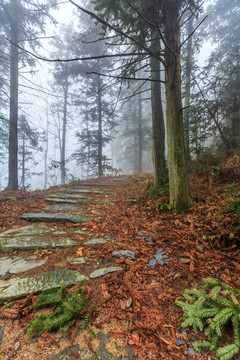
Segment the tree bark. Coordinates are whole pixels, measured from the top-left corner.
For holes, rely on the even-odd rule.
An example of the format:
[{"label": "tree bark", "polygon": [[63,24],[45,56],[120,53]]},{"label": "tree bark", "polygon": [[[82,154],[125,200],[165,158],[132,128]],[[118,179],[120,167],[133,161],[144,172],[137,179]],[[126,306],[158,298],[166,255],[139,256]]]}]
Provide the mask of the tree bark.
[{"label": "tree bark", "polygon": [[68,90],[68,84],[66,80],[66,83],[64,87],[64,99],[63,118],[63,124],[62,137],[61,156],[61,183],[64,184],[65,184],[66,176],[66,161],[65,157],[66,139],[66,134],[67,116],[67,108]]},{"label": "tree bark", "polygon": [[48,132],[49,128],[49,124],[48,111],[48,100],[47,102],[46,119],[47,120],[46,127],[47,125],[46,132],[46,146],[44,156],[44,187],[46,190],[48,183],[48,150],[49,142],[48,144],[49,136]]},{"label": "tree bark", "polygon": [[191,37],[189,37],[187,44],[186,66],[185,88],[184,109],[184,116],[185,138],[185,144],[186,160],[188,161],[190,160],[190,156],[189,135],[189,115],[190,97],[191,83],[192,61],[192,36],[191,36],[193,29],[193,23],[194,17],[192,16],[189,21],[188,26],[187,36]]},{"label": "tree bark", "polygon": [[143,149],[143,141],[142,122],[142,106],[141,97],[141,93],[139,93],[138,100],[138,166],[137,173],[142,173],[142,167]]},{"label": "tree bark", "polygon": [[25,186],[25,135],[23,131],[22,151],[22,187],[24,190]]},{"label": "tree bark", "polygon": [[[151,82],[151,96],[152,118],[152,157],[153,161],[154,181],[154,185],[158,187],[167,183],[167,171],[165,155],[165,129],[163,112],[162,107],[161,91],[161,87],[160,82]],[[151,58],[151,79],[160,81],[160,61],[152,56]],[[154,28],[151,35],[152,39],[152,43],[151,50],[156,54],[160,52],[160,43],[158,39],[158,33]]]},{"label": "tree bark", "polygon": [[179,48],[180,38],[180,30],[178,21],[181,3],[177,1],[168,1],[166,5],[163,6],[163,22],[165,33],[166,46],[165,51],[165,58],[166,66],[165,70],[166,92],[167,132],[168,154],[169,195],[170,206],[178,212],[182,212],[188,209],[192,204],[192,203],[189,193],[189,188],[187,176],[185,155],[184,146],[184,136],[183,119],[181,99],[181,87],[180,64],[180,52]]},{"label": "tree bark", "polygon": [[18,190],[18,125],[18,67],[19,57],[17,44],[18,44],[18,0],[11,0],[10,7],[10,38],[11,42],[10,47],[10,100],[9,123],[9,151],[8,174],[8,190]]},{"label": "tree bark", "polygon": [[100,76],[97,77],[98,91],[97,96],[98,116],[98,160],[98,175],[99,177],[103,176],[103,157],[102,150],[103,146],[102,129],[102,96],[101,89],[102,85]]}]

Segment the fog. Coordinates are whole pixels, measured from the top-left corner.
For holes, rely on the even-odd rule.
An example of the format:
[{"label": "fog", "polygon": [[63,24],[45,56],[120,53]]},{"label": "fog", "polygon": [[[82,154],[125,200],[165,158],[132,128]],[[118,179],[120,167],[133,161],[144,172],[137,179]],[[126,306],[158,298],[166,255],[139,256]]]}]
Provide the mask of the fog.
[{"label": "fog", "polygon": [[[114,54],[123,54],[127,52],[140,52],[138,45],[135,49],[130,39],[121,40],[112,29],[104,33],[102,27],[68,1],[60,2],[57,10],[50,7],[45,11],[48,16],[39,15],[39,19],[23,19],[19,27],[18,67],[19,71],[18,104],[18,118],[27,120],[30,129],[19,130],[18,143],[19,172],[18,177],[19,186],[28,189],[39,189],[67,182],[73,179],[108,175],[127,174],[153,171],[152,156],[152,115],[149,55],[109,57]],[[215,40],[217,24],[208,12],[207,4],[212,3],[218,9],[221,5],[221,0],[205,3],[201,11],[193,8],[192,13],[194,30],[191,35],[193,44],[192,55],[192,72],[203,92],[207,81],[202,75],[204,68],[209,61],[211,52],[218,48],[218,40]],[[9,147],[6,130],[9,121],[10,75],[7,60],[10,56],[10,31],[5,17],[8,6],[18,4],[33,12],[37,9],[27,1],[4,0],[1,6],[1,16],[7,25],[1,29],[1,35],[4,40],[4,47],[1,51],[5,56],[0,57],[1,86],[2,142],[2,160],[0,164],[0,186],[3,190],[8,184],[8,153]],[[203,147],[213,141],[217,132],[210,133],[210,119],[203,119],[198,134],[205,128],[207,135],[194,139],[195,126],[191,124],[189,137],[194,145],[190,150],[193,157],[197,155],[195,145]],[[186,13],[181,21],[187,25],[182,28],[182,40],[186,39],[186,43],[182,50],[182,103],[186,100],[185,85],[186,77],[187,27],[190,12]],[[164,118],[166,123],[165,89],[164,84],[164,70],[161,64],[160,76]],[[44,60],[77,58],[97,57],[91,60],[65,62]],[[200,91],[191,79],[191,101],[195,101]],[[93,7],[87,2],[77,3],[94,12]],[[165,154],[167,157],[167,135],[165,129]],[[32,30],[37,40],[29,38]],[[98,55],[109,56],[99,60]],[[214,66],[209,71],[212,75],[215,71]],[[102,35],[106,40],[97,41]],[[209,16],[200,24],[205,15]],[[45,3],[36,0],[36,4]],[[231,13],[231,5],[227,10]],[[193,113],[192,120],[197,116]],[[160,38],[161,47],[164,46]]]}]

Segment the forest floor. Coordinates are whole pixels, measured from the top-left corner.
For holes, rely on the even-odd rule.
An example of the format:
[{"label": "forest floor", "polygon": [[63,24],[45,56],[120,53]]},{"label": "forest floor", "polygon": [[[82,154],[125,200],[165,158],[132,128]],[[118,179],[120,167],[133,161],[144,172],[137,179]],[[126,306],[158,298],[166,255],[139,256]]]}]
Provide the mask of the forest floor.
[{"label": "forest floor", "polygon": [[[123,360],[128,343],[133,348],[134,358],[145,359],[192,359],[205,360],[216,359],[212,354],[191,354],[194,333],[189,328],[184,336],[182,332],[181,323],[182,311],[175,303],[176,299],[182,298],[183,289],[200,288],[203,284],[203,279],[209,277],[216,278],[236,288],[240,288],[240,270],[239,231],[233,229],[239,222],[239,216],[225,213],[224,207],[228,204],[230,197],[228,185],[232,183],[232,178],[223,182],[214,178],[211,188],[205,175],[195,173],[190,176],[191,195],[195,205],[184,214],[176,214],[162,206],[167,200],[166,196],[157,196],[154,200],[147,195],[146,188],[152,181],[151,175],[131,176],[123,181],[116,182],[117,186],[108,189],[111,193],[110,199],[116,206],[88,204],[88,212],[92,213],[90,222],[83,224],[63,224],[58,226],[67,230],[72,228],[90,232],[96,238],[111,234],[113,240],[97,248],[87,248],[81,246],[83,240],[87,239],[88,235],[78,235],[79,248],[31,251],[47,261],[40,270],[55,270],[61,267],[69,256],[84,256],[98,261],[98,265],[112,259],[112,251],[125,249],[133,251],[136,256],[136,260],[121,258],[113,260],[124,270],[86,282],[86,295],[93,303],[104,299],[94,312],[91,324],[95,330],[104,332],[107,336],[120,344]],[[66,338],[59,346],[59,334],[27,339],[25,334],[28,322],[34,317],[29,307],[37,299],[34,295],[29,303],[22,300],[15,301],[11,309],[1,309],[0,314],[0,324],[5,326],[4,336],[0,348],[0,359],[36,359],[45,360],[57,353],[65,347],[74,344],[74,331],[70,340]],[[1,232],[16,226],[23,226],[27,223],[18,217],[25,212],[39,212],[45,205],[44,200],[48,195],[58,191],[58,186],[47,190],[27,192],[23,191],[0,193],[0,226]],[[154,255],[159,248],[163,249],[170,260],[168,264],[161,265],[157,263],[149,268],[149,261],[154,259]],[[92,340],[86,330],[83,339],[96,359],[101,359],[95,351],[96,340]],[[77,270],[87,275],[92,271],[92,266],[87,263],[82,265],[71,265],[70,269]],[[36,267],[23,275],[38,273],[40,269]],[[176,337],[184,339],[182,346],[176,346]],[[64,359],[77,358],[78,354],[72,350],[71,356]],[[102,212],[101,217],[94,213],[95,209]]]}]

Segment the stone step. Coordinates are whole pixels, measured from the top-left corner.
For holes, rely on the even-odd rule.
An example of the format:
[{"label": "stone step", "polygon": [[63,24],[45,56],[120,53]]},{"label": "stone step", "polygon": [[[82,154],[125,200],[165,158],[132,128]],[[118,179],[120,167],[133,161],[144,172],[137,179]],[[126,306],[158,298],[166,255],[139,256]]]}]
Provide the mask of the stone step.
[{"label": "stone step", "polygon": [[13,236],[19,236],[38,235],[36,236],[45,235],[50,233],[54,233],[56,235],[60,235],[65,233],[64,231],[60,230],[55,226],[48,226],[37,224],[33,224],[29,225],[20,227],[15,227],[13,228],[0,233],[0,239],[3,238]]},{"label": "stone step", "polygon": [[48,205],[44,208],[42,209],[45,211],[51,211],[58,212],[64,211],[69,212],[83,210],[81,207],[73,204],[68,204],[65,203],[61,204],[56,204]]},{"label": "stone step", "polygon": [[70,199],[56,198],[51,197],[50,199],[50,197],[45,199],[46,202],[60,204],[60,203],[63,204],[77,204],[75,205],[79,204],[79,201]]},{"label": "stone step", "polygon": [[0,257],[0,277],[4,277],[8,274],[17,274],[25,272],[30,270],[36,267],[38,267],[42,265],[47,261],[43,259],[39,259],[36,255],[32,255],[27,257],[9,256]]},{"label": "stone step", "polygon": [[79,272],[66,269],[55,271],[50,271],[44,272],[37,274],[24,278],[15,277],[8,280],[0,280],[0,303],[3,303],[7,301],[13,300],[27,296],[27,295],[36,293],[55,288],[61,287],[62,285],[66,285],[66,286],[75,284],[79,282],[88,280],[88,277],[79,273]]},{"label": "stone step", "polygon": [[109,186],[109,184],[107,183],[101,182],[95,183],[91,183],[84,182],[80,183],[76,185],[72,186],[72,188],[81,186],[92,187],[97,186],[95,187],[102,186]]},{"label": "stone step", "polygon": [[77,187],[75,188],[64,188],[60,190],[63,192],[69,194],[79,193],[96,194],[104,194],[104,192],[96,190],[82,189]]},{"label": "stone step", "polygon": [[81,223],[88,222],[90,219],[87,217],[80,215],[76,214],[60,213],[26,213],[22,215],[21,214],[20,218],[28,221],[39,222],[57,222],[64,223],[68,222],[73,223]]},{"label": "stone step", "polygon": [[8,237],[0,239],[0,252],[6,253],[10,253],[16,251],[24,251],[44,249],[65,248],[76,247],[78,243],[67,237],[57,237],[49,236],[43,235],[45,236],[39,236],[35,235],[35,236]]},{"label": "stone step", "polygon": [[103,245],[107,243],[107,242],[111,240],[112,239],[108,236],[107,236],[103,238],[96,238],[88,240],[83,243],[83,246],[96,247],[99,245]]},{"label": "stone step", "polygon": [[95,279],[95,278],[103,276],[113,272],[120,271],[124,270],[120,267],[108,267],[106,268],[101,268],[92,272],[89,276],[91,279]]},{"label": "stone step", "polygon": [[88,197],[83,195],[75,194],[68,194],[61,192],[54,194],[49,197],[54,198],[59,198],[75,200],[84,199],[88,199]]}]

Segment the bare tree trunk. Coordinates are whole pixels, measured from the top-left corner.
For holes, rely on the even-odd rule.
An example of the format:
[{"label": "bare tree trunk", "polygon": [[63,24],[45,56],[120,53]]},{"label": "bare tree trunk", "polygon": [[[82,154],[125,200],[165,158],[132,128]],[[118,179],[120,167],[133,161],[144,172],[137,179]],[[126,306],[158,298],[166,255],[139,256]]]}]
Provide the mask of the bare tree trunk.
[{"label": "bare tree trunk", "polygon": [[[152,118],[152,156],[153,160],[154,180],[154,185],[157,186],[163,185],[167,183],[167,170],[165,156],[165,130],[164,119],[163,115],[161,94],[160,79],[160,62],[155,58],[151,56],[151,78],[154,80],[159,80],[159,82],[151,82],[151,96]],[[152,30],[152,44],[151,48],[152,52],[156,53],[160,53],[160,43],[158,39],[158,33],[156,30]]]},{"label": "bare tree trunk", "polygon": [[18,190],[18,128],[17,130],[18,124],[18,63],[19,59],[18,50],[17,46],[14,44],[18,44],[18,0],[11,0],[10,7],[10,38],[11,42],[10,47],[10,101],[9,124],[9,152],[8,175],[8,190]]},{"label": "bare tree trunk", "polygon": [[64,99],[63,118],[63,122],[62,137],[61,156],[61,183],[64,184],[65,184],[66,178],[66,161],[65,157],[66,139],[66,134],[67,116],[67,109],[68,91],[68,83],[66,83],[64,89]]},{"label": "bare tree trunk", "polygon": [[189,135],[189,117],[190,97],[191,83],[192,61],[192,36],[191,36],[193,29],[193,23],[194,17],[192,16],[189,21],[188,26],[188,35],[186,36],[190,36],[187,43],[186,67],[185,89],[184,108],[184,116],[185,138],[185,144],[186,160],[188,161],[190,160],[190,156]]},{"label": "bare tree trunk", "polygon": [[[48,130],[49,125],[48,112],[48,108],[46,112],[47,122],[46,139],[46,147],[44,155],[44,186],[45,190],[47,188],[48,180],[48,175],[47,171],[48,171],[47,165],[48,153],[48,135],[49,137]],[[48,106],[48,103],[47,104]]]},{"label": "bare tree trunk", "polygon": [[143,148],[143,140],[142,123],[142,108],[141,93],[139,93],[138,100],[138,167],[137,171],[138,173],[142,173],[142,166]]},{"label": "bare tree trunk", "polygon": [[165,55],[166,68],[165,69],[166,93],[167,121],[168,162],[169,186],[169,191],[170,205],[178,212],[182,212],[189,208],[192,204],[192,203],[189,193],[189,188],[187,176],[184,146],[184,136],[183,119],[181,99],[181,87],[180,64],[180,54],[179,45],[180,41],[179,14],[181,3],[182,2],[172,1],[167,3],[168,5],[163,6],[163,18],[165,33],[166,44]]},{"label": "bare tree trunk", "polygon": [[97,99],[98,109],[98,175],[99,177],[103,176],[103,157],[102,150],[103,146],[102,131],[102,96],[101,89],[102,85],[100,76],[97,77],[98,89]]},{"label": "bare tree trunk", "polygon": [[24,190],[25,184],[25,134],[23,133],[22,149],[22,187]]}]

